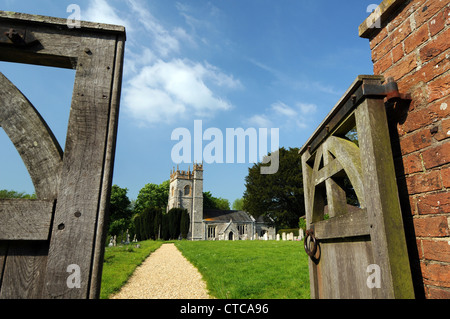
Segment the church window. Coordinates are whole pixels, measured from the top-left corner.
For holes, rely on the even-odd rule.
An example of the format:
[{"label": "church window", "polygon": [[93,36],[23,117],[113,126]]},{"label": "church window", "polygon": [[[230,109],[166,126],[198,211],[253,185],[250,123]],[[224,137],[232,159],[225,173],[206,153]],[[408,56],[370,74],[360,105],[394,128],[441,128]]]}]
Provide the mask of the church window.
[{"label": "church window", "polygon": [[190,186],[188,185],[187,184],[184,188],[184,195],[190,195]]},{"label": "church window", "polygon": [[245,225],[239,225],[237,226],[239,233],[239,235],[244,235],[245,233],[246,228]]},{"label": "church window", "polygon": [[208,239],[214,239],[215,237],[215,233],[216,227],[214,226],[208,226]]}]

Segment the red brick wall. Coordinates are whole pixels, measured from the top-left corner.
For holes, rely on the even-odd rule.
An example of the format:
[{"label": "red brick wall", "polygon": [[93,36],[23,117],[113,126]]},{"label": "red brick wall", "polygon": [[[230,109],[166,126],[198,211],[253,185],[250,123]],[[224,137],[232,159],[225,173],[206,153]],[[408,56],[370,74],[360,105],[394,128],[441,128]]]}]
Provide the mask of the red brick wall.
[{"label": "red brick wall", "polygon": [[394,105],[388,113],[391,123],[391,136],[406,232],[417,298],[450,298],[450,95],[450,0],[413,0],[404,2],[396,11],[381,19],[381,28],[369,38],[374,66],[374,74],[381,74],[386,78],[391,76],[398,82],[400,93],[410,93],[412,98],[411,105]]}]

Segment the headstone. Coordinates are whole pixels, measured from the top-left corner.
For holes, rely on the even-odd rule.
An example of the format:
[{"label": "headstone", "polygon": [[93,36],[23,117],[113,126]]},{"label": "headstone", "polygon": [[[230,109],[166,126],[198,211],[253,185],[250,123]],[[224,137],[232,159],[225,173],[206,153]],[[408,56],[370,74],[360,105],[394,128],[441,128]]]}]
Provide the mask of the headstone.
[{"label": "headstone", "polygon": [[282,240],[285,241],[287,240],[286,235],[286,234],[284,231],[282,234]]},{"label": "headstone", "polygon": [[126,245],[130,244],[130,238],[129,231],[127,228],[126,235],[126,239],[125,244],[128,244]]},{"label": "headstone", "polygon": [[268,236],[267,231],[265,234],[264,232],[263,239],[267,241],[268,240]]},{"label": "headstone", "polygon": [[303,240],[304,236],[304,232],[302,228],[300,228],[299,231],[299,240]]},{"label": "headstone", "polygon": [[114,245],[113,238],[111,235],[110,240],[108,247],[109,245],[109,247],[113,247]]},{"label": "headstone", "polygon": [[280,234],[277,234],[276,236],[276,240],[279,241],[280,241]]},{"label": "headstone", "polygon": [[294,235],[292,231],[289,235],[289,236],[290,239],[288,239],[292,241],[294,239]]}]

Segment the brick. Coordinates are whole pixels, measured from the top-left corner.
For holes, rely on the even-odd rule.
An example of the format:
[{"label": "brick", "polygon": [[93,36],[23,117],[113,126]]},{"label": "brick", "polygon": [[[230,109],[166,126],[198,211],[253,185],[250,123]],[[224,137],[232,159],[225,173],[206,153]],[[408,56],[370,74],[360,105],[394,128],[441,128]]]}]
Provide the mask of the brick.
[{"label": "brick", "polygon": [[431,214],[446,214],[450,213],[450,191],[446,192],[442,192],[430,194],[423,195],[416,198],[417,206],[417,210],[420,215]]},{"label": "brick", "polygon": [[430,299],[450,299],[450,289],[441,288],[435,287],[427,287],[428,289],[427,298]]},{"label": "brick", "polygon": [[372,60],[373,62],[377,62],[379,60],[387,54],[393,49],[392,38],[392,37],[387,36],[383,41],[379,43],[377,47],[372,50]]},{"label": "brick", "polygon": [[446,168],[441,170],[441,173],[443,181],[444,187],[449,188],[450,188],[450,167],[448,167]]},{"label": "brick", "polygon": [[400,144],[402,155],[405,155],[413,152],[427,147],[431,145],[432,140],[431,138],[431,134],[429,129],[423,129],[419,131],[408,135],[404,137],[400,140]]},{"label": "brick", "polygon": [[425,46],[420,49],[420,56],[422,63],[424,63],[432,59],[448,49],[450,46],[450,41],[447,40],[450,38],[450,28],[445,31],[439,34],[436,39],[429,41]]},{"label": "brick", "polygon": [[450,163],[450,143],[444,143],[444,144],[436,146],[423,152],[422,151],[422,156],[424,163],[425,168],[428,169],[444,165],[448,163]]},{"label": "brick", "polygon": [[404,156],[402,160],[404,169],[404,174],[408,175],[410,174],[419,172],[423,170],[422,167],[422,162],[421,158],[419,154],[412,154],[410,155]]},{"label": "brick", "polygon": [[431,260],[445,262],[450,262],[450,240],[440,241],[427,240],[423,240],[422,242],[423,248],[424,258],[428,260]]},{"label": "brick", "polygon": [[446,287],[446,288],[450,287],[450,265],[437,263],[421,262],[421,269],[422,275],[424,282],[424,284],[442,287]]},{"label": "brick", "polygon": [[440,190],[442,189],[442,185],[440,173],[439,171],[430,171],[422,173],[413,175],[406,177],[406,181],[408,193],[410,195]]},{"label": "brick", "polygon": [[411,1],[405,8],[394,17],[392,21],[388,24],[387,29],[391,32],[401,24],[407,19],[409,19],[411,16],[426,0],[414,0],[416,1]]},{"label": "brick", "polygon": [[441,141],[445,139],[450,137],[450,118],[448,119],[446,119],[442,120],[441,125],[442,126],[438,127],[438,133],[435,134],[434,137],[436,140]]},{"label": "brick", "polygon": [[415,233],[417,237],[445,237],[450,235],[450,231],[448,227],[448,222],[446,216],[427,216],[423,218],[414,218],[413,221]]},{"label": "brick", "polygon": [[414,16],[416,23],[417,28],[429,20],[438,12],[448,4],[448,0],[431,0],[433,1],[428,1],[426,2],[415,12]]},{"label": "brick", "polygon": [[428,83],[428,102],[432,102],[436,100],[444,97],[450,95],[450,72],[447,72],[447,73],[433,80]]},{"label": "brick", "polygon": [[393,54],[389,53],[387,54],[379,60],[374,63],[374,74],[379,75],[383,74],[388,68],[392,66],[392,55]]},{"label": "brick", "polygon": [[393,62],[394,63],[398,62],[401,58],[402,59],[405,54],[404,53],[403,47],[402,44],[398,44],[393,50],[392,52]]},{"label": "brick", "polygon": [[392,47],[394,47],[403,41],[411,32],[411,26],[410,19],[408,19],[398,27],[388,36],[392,38]]},{"label": "brick", "polygon": [[435,35],[443,29],[446,25],[450,24],[450,7],[446,7],[443,9],[434,17],[428,22],[431,37]]},{"label": "brick", "polygon": [[417,59],[415,54],[413,53],[412,53],[404,57],[390,68],[389,72],[386,72],[385,77],[393,76],[395,80],[396,79],[400,79],[412,71],[417,67]]},{"label": "brick", "polygon": [[378,32],[378,33],[375,37],[370,40],[370,49],[372,50],[382,41],[387,37],[388,33],[387,28],[382,28],[380,32]]},{"label": "brick", "polygon": [[429,35],[428,24],[424,24],[424,25],[419,28],[419,29],[414,31],[404,42],[405,51],[407,54],[411,52],[415,49],[421,45],[426,42],[425,41],[429,39]]}]

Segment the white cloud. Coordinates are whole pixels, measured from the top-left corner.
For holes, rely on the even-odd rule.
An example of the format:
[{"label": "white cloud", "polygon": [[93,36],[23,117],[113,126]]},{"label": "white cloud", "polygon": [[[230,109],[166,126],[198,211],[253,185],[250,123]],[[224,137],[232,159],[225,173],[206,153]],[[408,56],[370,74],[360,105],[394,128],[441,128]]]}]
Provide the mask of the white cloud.
[{"label": "white cloud", "polygon": [[86,10],[82,11],[82,20],[101,23],[119,25],[125,26],[128,31],[132,30],[131,24],[127,20],[120,17],[116,9],[108,4],[105,0],[91,0]]},{"label": "white cloud", "polygon": [[[226,74],[217,67],[206,62],[200,62],[178,58],[182,53],[182,46],[186,44],[197,49],[195,29],[191,27],[195,21],[198,26],[199,20],[194,21],[192,16],[187,14],[188,7],[183,7],[180,3],[176,5],[179,12],[186,12],[185,20],[192,29],[190,33],[180,26],[165,26],[157,20],[150,10],[147,3],[141,0],[127,0],[121,3],[122,8],[120,11],[113,6],[112,1],[100,0],[90,0],[88,7],[84,14],[88,20],[99,22],[125,25],[127,29],[127,41],[125,59],[123,93],[123,110],[141,125],[149,124],[169,123],[194,117],[212,117],[218,113],[232,108],[231,103],[222,98],[218,92],[222,92],[226,89],[240,89],[243,85],[231,75]],[[123,6],[128,9],[124,11]]]},{"label": "white cloud", "polygon": [[311,104],[298,102],[292,107],[280,101],[277,101],[270,106],[264,113],[251,116],[248,120],[246,124],[262,128],[267,127],[282,127],[287,128],[291,127],[303,129],[307,127],[312,115],[314,115],[318,107],[314,104]]},{"label": "white cloud", "polygon": [[213,116],[218,112],[231,109],[232,105],[219,97],[208,87],[207,83],[211,82],[216,85],[223,87],[234,88],[240,83],[211,65],[198,63],[187,60],[175,59],[169,62],[159,59],[156,63],[143,67],[139,73],[128,82],[124,90],[124,106],[137,119],[154,124],[162,122],[170,123],[185,118],[194,116],[201,117]]}]

